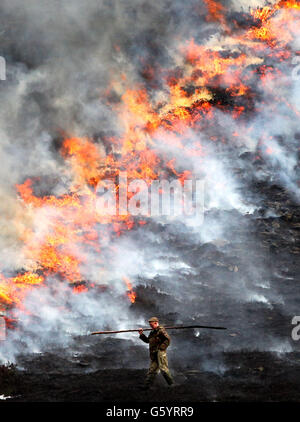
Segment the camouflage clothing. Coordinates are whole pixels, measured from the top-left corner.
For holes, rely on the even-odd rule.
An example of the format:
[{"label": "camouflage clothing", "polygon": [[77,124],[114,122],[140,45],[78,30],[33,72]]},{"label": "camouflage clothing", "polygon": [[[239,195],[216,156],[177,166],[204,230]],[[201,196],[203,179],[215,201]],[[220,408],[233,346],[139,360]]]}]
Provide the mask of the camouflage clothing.
[{"label": "camouflage clothing", "polygon": [[159,326],[151,331],[148,337],[143,334],[140,335],[140,339],[149,344],[150,360],[151,358],[150,366],[146,378],[146,385],[150,386],[152,384],[157,373],[160,371],[169,385],[173,384],[173,380],[168,367],[168,363],[166,350],[170,343],[170,337],[164,328],[164,327]]}]

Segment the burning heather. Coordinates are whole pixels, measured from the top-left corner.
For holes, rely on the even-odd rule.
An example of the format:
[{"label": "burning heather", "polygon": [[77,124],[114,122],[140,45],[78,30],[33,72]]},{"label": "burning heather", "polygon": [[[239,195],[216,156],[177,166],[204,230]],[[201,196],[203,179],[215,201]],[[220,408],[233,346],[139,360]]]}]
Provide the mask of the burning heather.
[{"label": "burning heather", "polygon": [[[69,2],[62,6],[54,0],[44,5],[32,0],[26,2],[26,7],[18,0],[3,0],[0,7],[1,53],[6,61],[6,79],[0,82],[2,105],[0,110],[1,152],[0,310],[5,313],[7,334],[0,351],[1,362],[17,362],[29,354],[68,348],[71,353],[86,344],[87,349],[99,339],[75,341],[96,329],[117,329],[143,327],[149,316],[157,313],[165,324],[197,323],[227,326],[226,333],[198,332],[177,334],[170,356],[184,343],[191,362],[199,362],[199,349],[212,352],[244,350],[291,353],[297,345],[291,338],[291,320],[298,312],[296,294],[300,247],[299,170],[300,4],[296,1],[191,1],[184,4],[180,1],[147,2],[131,0],[112,2],[90,0],[88,9],[82,1]],[[201,201],[201,216],[193,206],[176,214],[174,204],[181,206],[197,181],[204,188],[189,198]],[[128,338],[133,345],[139,345],[136,335],[122,335],[124,354]],[[226,365],[206,362],[207,368],[223,372]],[[118,357],[101,363],[104,367],[118,364]],[[154,208],[154,186],[161,197]],[[159,205],[170,193],[169,206]]]}]

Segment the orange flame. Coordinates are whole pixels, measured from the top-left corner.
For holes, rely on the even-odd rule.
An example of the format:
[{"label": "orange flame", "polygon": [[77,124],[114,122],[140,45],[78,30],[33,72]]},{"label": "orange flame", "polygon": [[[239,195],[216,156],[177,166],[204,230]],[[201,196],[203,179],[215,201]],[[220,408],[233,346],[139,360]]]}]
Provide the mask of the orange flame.
[{"label": "orange flame", "polygon": [[127,295],[132,303],[134,303],[136,299],[137,296],[135,292],[133,291],[133,287],[129,279],[125,276],[123,276],[123,280],[124,280],[128,289]]}]

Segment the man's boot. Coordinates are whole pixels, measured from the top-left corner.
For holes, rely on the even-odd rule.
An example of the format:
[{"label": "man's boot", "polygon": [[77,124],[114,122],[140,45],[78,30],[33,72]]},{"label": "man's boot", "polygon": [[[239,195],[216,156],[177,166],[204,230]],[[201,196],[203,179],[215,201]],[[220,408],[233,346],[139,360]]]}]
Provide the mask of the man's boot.
[{"label": "man's boot", "polygon": [[174,383],[173,379],[170,373],[164,372],[162,370],[162,374],[168,384],[169,385],[175,384]]},{"label": "man's boot", "polygon": [[153,385],[156,374],[148,374],[146,377],[145,383],[143,387],[142,386],[142,390],[146,391],[150,389]]}]

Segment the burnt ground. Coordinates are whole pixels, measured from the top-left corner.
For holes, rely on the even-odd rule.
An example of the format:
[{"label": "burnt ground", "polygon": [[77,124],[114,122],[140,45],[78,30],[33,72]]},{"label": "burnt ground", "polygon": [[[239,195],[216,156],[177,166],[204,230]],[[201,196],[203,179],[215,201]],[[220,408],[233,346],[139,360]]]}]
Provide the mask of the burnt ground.
[{"label": "burnt ground", "polygon": [[72,371],[69,363],[50,355],[46,355],[32,360],[31,367],[24,371],[13,368],[8,369],[6,374],[1,376],[1,393],[13,396],[5,401],[10,402],[111,402],[115,403],[124,402],[210,402],[220,401],[231,402],[300,402],[300,353],[290,353],[283,356],[262,352],[237,352],[224,354],[223,358],[228,367],[222,374],[192,368],[173,372],[176,384],[172,389],[166,385],[163,378],[159,375],[152,389],[147,392],[141,390],[146,369],[100,369],[87,373],[85,367],[87,363],[82,360],[76,364]]},{"label": "burnt ground", "polygon": [[5,402],[111,402],[115,403],[128,402],[213,402],[217,401],[226,402],[300,402],[300,353],[278,354],[263,352],[246,352],[223,353],[223,360],[227,367],[224,372],[218,374],[214,372],[195,369],[174,370],[176,385],[170,389],[159,374],[153,389],[147,392],[140,390],[146,369],[99,369],[88,373],[85,367],[89,364],[82,358],[71,367],[70,362],[59,359],[56,355],[46,354],[33,359],[25,371],[20,371],[14,367],[7,369],[6,374],[2,373],[1,380],[1,393],[12,396]]}]

